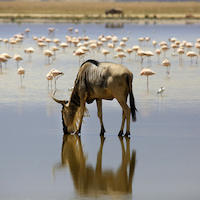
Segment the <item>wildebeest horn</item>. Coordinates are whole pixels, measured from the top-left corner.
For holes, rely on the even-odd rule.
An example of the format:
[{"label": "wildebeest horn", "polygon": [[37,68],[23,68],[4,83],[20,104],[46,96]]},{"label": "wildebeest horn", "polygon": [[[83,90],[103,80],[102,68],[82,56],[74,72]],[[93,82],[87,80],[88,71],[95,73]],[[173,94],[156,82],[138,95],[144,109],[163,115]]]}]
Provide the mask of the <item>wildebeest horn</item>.
[{"label": "wildebeest horn", "polygon": [[55,90],[52,95],[52,97],[54,100],[54,101],[63,105],[67,104],[69,102],[66,100],[60,100],[56,98],[55,99],[55,94],[57,90]]}]

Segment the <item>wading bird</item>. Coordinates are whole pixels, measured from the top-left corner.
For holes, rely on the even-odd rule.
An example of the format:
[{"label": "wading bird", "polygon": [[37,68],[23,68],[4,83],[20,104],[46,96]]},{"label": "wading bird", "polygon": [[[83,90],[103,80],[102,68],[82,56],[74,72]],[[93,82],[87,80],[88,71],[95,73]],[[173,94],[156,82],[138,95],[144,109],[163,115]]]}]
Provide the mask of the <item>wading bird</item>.
[{"label": "wading bird", "polygon": [[154,52],[156,53],[158,58],[158,63],[160,59],[160,57],[161,51],[162,50],[158,49]]},{"label": "wading bird", "polygon": [[153,71],[149,69],[145,68],[143,69],[142,70],[140,74],[141,76],[144,75],[147,77],[147,92],[149,90],[148,87],[149,83],[148,76],[157,74]]},{"label": "wading bird", "polygon": [[2,70],[2,62],[6,63],[7,62],[7,58],[3,55],[0,55],[0,67]]},{"label": "wading bird", "polygon": [[197,65],[198,57],[197,55],[198,54],[192,51],[189,51],[186,55],[188,56],[186,57],[191,57],[191,65],[192,63],[192,58],[195,57],[197,58],[196,61],[196,63]]},{"label": "wading bird", "polygon": [[110,53],[111,52],[106,49],[102,49],[102,52],[105,56],[105,61],[106,59],[106,55]]},{"label": "wading bird", "polygon": [[29,57],[28,60],[31,61],[32,61],[32,54],[34,51],[35,50],[31,47],[28,48],[23,51],[30,56]]},{"label": "wading bird", "polygon": [[5,64],[5,68],[7,64],[8,59],[11,59],[13,57],[7,53],[2,53],[2,57],[3,55],[7,60],[3,61]]},{"label": "wading bird", "polygon": [[[45,55],[45,65],[46,63],[46,57],[47,55],[48,64],[50,64],[50,57],[52,57],[54,55],[52,51],[50,50],[44,50],[43,54]],[[52,60],[53,62],[53,59]]]},{"label": "wading bird", "polygon": [[161,94],[161,96],[164,91],[165,89],[166,88],[163,87],[159,88],[159,89],[157,93],[157,95],[160,94]]},{"label": "wading bird", "polygon": [[178,48],[177,51],[179,55],[179,63],[182,63],[182,54],[186,53],[185,52],[183,48]]},{"label": "wading bird", "polygon": [[56,52],[57,50],[58,52],[59,48],[55,46],[53,46],[49,49],[52,49],[50,50],[54,52],[54,60],[56,57]]},{"label": "wading bird", "polygon": [[[85,53],[85,52],[82,48],[78,48],[77,50],[73,52],[74,57],[75,56],[78,56],[79,58],[79,64],[80,66],[80,62],[81,58],[83,58]],[[81,57],[81,56],[82,56],[83,57]]]},{"label": "wading bird", "polygon": [[18,69],[18,65],[19,61],[23,60],[21,56],[19,54],[15,54],[14,57],[15,61],[16,60],[17,63],[17,67]]},{"label": "wading bird", "polygon": [[49,81],[51,81],[51,90],[52,88],[52,84],[53,74],[50,72],[48,72],[46,76],[46,77],[48,81],[48,91],[49,89]]},{"label": "wading bird", "polygon": [[22,86],[22,78],[24,78],[25,71],[22,67],[18,67],[20,68],[17,70],[17,72],[20,76],[21,84],[21,88]]},{"label": "wading bird", "polygon": [[55,90],[56,88],[56,81],[60,76],[64,75],[64,73],[55,69],[53,69],[48,73],[51,73],[53,75],[55,83]]},{"label": "wading bird", "polygon": [[64,42],[63,41],[60,45],[61,48],[63,48],[63,52],[65,52],[65,48],[68,47],[68,44]]},{"label": "wading bird", "polygon": [[166,74],[166,75],[170,73],[169,72],[171,64],[169,60],[165,59],[161,64],[163,66],[167,67]]},{"label": "wading bird", "polygon": [[120,52],[116,55],[120,58],[121,58],[121,65],[123,62],[123,58],[127,56],[122,52]]}]

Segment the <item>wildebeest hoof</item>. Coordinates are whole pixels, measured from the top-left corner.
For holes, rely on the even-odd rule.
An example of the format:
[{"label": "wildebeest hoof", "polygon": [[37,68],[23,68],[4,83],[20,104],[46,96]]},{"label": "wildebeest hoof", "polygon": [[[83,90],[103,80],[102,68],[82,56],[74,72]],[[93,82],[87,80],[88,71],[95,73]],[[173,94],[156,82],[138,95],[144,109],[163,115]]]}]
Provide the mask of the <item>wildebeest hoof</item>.
[{"label": "wildebeest hoof", "polygon": [[78,132],[75,132],[75,135],[80,135],[80,132],[76,131]]},{"label": "wildebeest hoof", "polygon": [[104,137],[104,132],[100,132],[100,136]]},{"label": "wildebeest hoof", "polygon": [[125,137],[126,137],[130,136],[130,132],[126,132]]},{"label": "wildebeest hoof", "polygon": [[121,129],[118,135],[119,136],[123,136],[123,131]]}]

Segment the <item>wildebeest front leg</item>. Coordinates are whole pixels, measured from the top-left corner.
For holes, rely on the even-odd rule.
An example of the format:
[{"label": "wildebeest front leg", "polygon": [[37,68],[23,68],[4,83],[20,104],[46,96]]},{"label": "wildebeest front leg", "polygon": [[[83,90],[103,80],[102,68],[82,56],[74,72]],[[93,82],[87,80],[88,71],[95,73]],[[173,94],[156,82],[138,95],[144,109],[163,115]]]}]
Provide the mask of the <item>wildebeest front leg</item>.
[{"label": "wildebeest front leg", "polygon": [[100,135],[103,136],[104,136],[105,131],[102,118],[102,99],[96,99],[97,109],[98,113],[97,114],[100,120],[101,128],[101,130]]},{"label": "wildebeest front leg", "polygon": [[81,134],[81,128],[84,114],[85,108],[85,98],[79,98],[81,99],[80,102],[80,109],[79,107],[80,111],[80,118],[78,126],[78,128],[75,134],[78,135],[80,132]]}]

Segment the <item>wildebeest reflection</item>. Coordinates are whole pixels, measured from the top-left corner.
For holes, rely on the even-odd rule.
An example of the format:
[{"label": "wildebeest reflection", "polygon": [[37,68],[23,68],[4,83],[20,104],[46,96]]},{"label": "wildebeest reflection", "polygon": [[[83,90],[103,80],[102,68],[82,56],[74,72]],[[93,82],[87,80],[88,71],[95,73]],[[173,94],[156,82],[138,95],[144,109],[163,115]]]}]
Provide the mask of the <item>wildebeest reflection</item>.
[{"label": "wildebeest reflection", "polygon": [[[63,125],[66,133],[72,133],[79,134],[81,131],[81,127],[84,114],[87,111],[85,103],[91,103],[96,100],[98,112],[98,116],[100,120],[101,128],[100,135],[104,135],[105,131],[102,118],[102,99],[109,100],[113,100],[115,97],[121,106],[123,111],[122,118],[122,123],[120,131],[118,136],[122,136],[125,122],[126,120],[126,136],[130,135],[130,114],[132,114],[132,120],[136,122],[136,111],[135,102],[132,90],[132,84],[133,76],[132,72],[122,65],[113,63],[105,62],[100,62],[93,60],[88,60],[82,64],[77,75],[72,93],[69,101],[63,100],[59,100],[55,98],[55,91],[52,96],[54,100],[62,105],[62,111]],[[127,98],[129,94],[130,102],[130,108],[128,107],[127,102]]]},{"label": "wildebeest reflection", "polygon": [[123,137],[119,137],[120,142],[122,150],[122,160],[120,165],[117,169],[117,171],[112,169],[102,169],[102,159],[103,147],[105,139],[102,135],[101,140],[99,151],[97,153],[97,157],[96,166],[89,165],[86,160],[86,156],[83,151],[80,137],[76,135],[64,134],[63,139],[61,161],[62,162],[53,167],[53,174],[57,173],[55,172],[63,168],[68,167],[72,177],[75,189],[76,189],[77,193],[82,194],[88,194],[92,195],[103,194],[111,195],[120,194],[125,194],[132,193],[132,182],[134,174],[136,159],[136,152],[133,150],[130,154],[130,138],[126,137],[126,149],[124,146]]},{"label": "wildebeest reflection", "polygon": [[105,25],[106,28],[123,28],[124,24],[125,23],[119,23],[107,22]]}]

